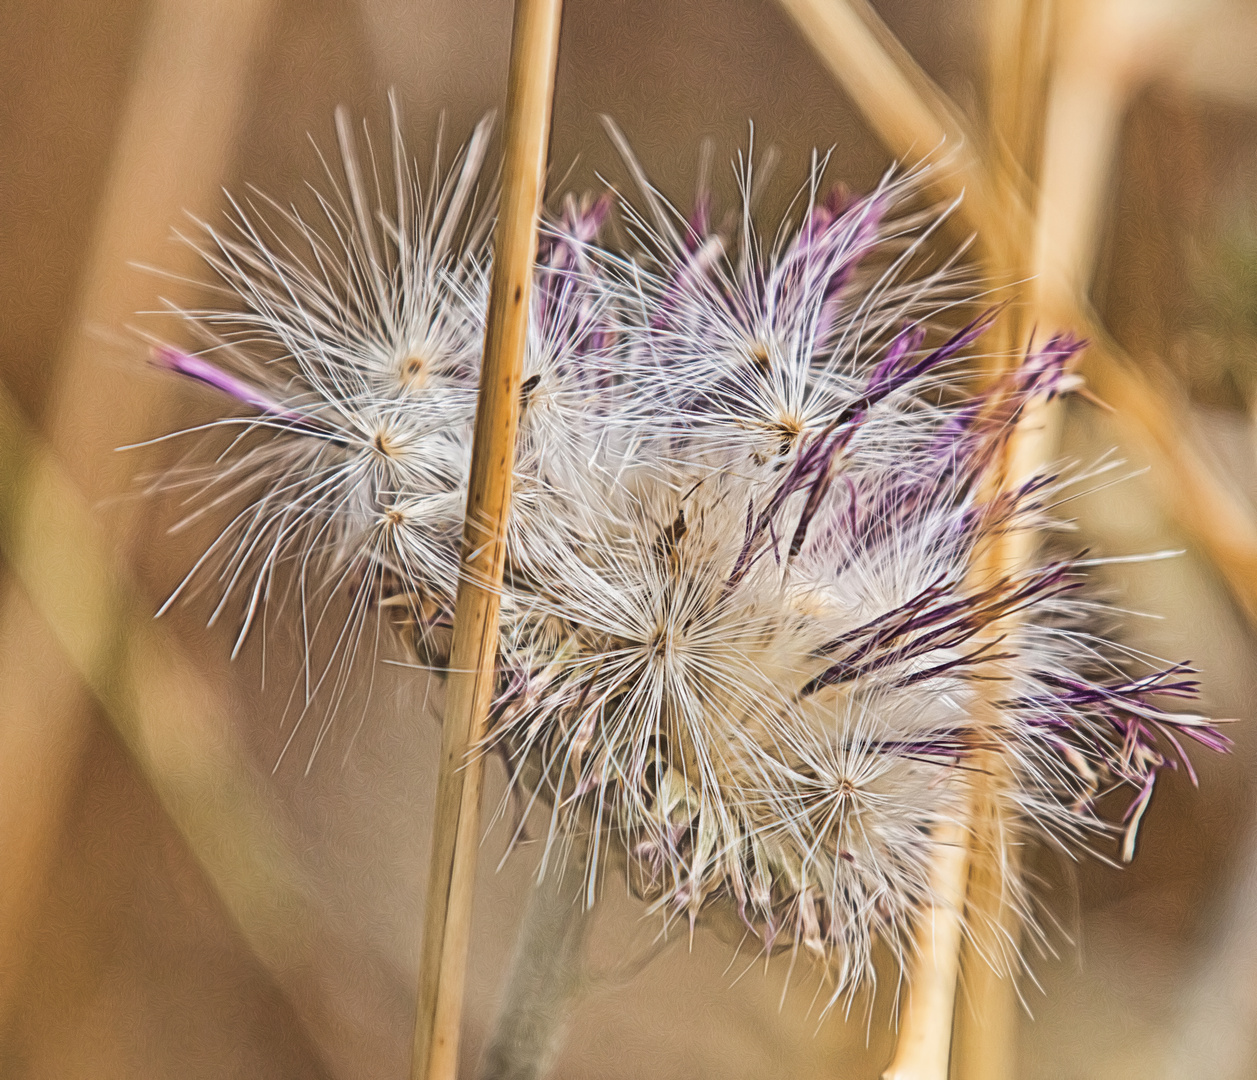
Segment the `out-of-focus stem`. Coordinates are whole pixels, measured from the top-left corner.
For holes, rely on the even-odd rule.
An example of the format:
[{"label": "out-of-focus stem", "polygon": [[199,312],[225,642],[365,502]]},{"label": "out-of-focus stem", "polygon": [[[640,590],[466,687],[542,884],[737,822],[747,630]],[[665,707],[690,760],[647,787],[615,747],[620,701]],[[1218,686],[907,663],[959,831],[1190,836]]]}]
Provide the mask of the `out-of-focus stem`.
[{"label": "out-of-focus stem", "polygon": [[479,1080],[539,1080],[549,1072],[584,976],[583,948],[590,917],[583,895],[585,859],[574,852],[563,864],[562,869],[535,882],[516,940],[515,952],[503,992],[503,997],[479,1072]]},{"label": "out-of-focus stem", "polygon": [[[1037,117],[1028,99],[1044,85],[1043,74],[1020,63],[1004,72],[1019,85],[1015,98],[991,102],[994,132],[984,161],[964,125],[904,50],[888,47],[886,30],[860,0],[780,0],[892,153],[904,158],[928,154],[941,135],[970,149],[924,177],[943,198],[966,192],[959,213],[977,233],[978,249],[1002,285],[1036,274],[1032,317],[1040,333],[1069,327],[1092,343],[1082,369],[1090,388],[1113,409],[1124,436],[1143,448],[1164,488],[1168,512],[1219,571],[1251,621],[1257,621],[1257,516],[1198,451],[1173,394],[1141,374],[1099,324],[1087,303],[1099,201],[1111,164],[1117,120],[1135,82],[1132,72],[1151,52],[1149,40],[1171,36],[1152,11],[1141,34],[1074,26],[1074,48],[1058,66],[1047,105]],[[957,1072],[967,1080],[1008,1077],[1013,1063],[1014,986],[1008,973],[995,971],[979,958],[965,969],[972,1011],[959,1024]],[[998,865],[974,868],[975,905],[995,908],[973,912],[996,936],[986,944],[1009,952],[1016,947],[1016,913],[1007,902]],[[1015,38],[1035,47],[1036,65],[1047,63],[1046,55],[1025,35],[1046,21],[1043,0],[991,0],[1007,41]],[[1056,417],[1040,414],[1037,435],[1015,439],[1008,473],[1021,476],[1021,464],[1042,456]],[[1117,49],[1120,63],[1079,60],[1088,49]],[[1032,168],[1036,136],[1029,123],[1043,124],[1043,168]],[[1005,321],[1003,348],[1014,349],[1023,342],[1014,321]],[[1074,19],[1101,13],[1102,5],[1074,4]],[[1025,265],[1026,249],[1034,242],[1033,263]],[[979,848],[990,843],[975,835]]]},{"label": "out-of-focus stem", "polygon": [[[326,993],[315,974],[368,960],[349,951],[322,919],[312,885],[294,853],[299,846],[279,806],[231,738],[226,703],[190,657],[170,640],[104,540],[98,520],[57,459],[23,421],[14,402],[0,390],[0,552],[21,591],[6,614],[34,620],[7,660],[23,660],[40,673],[62,668],[93,695],[208,878],[247,945],[293,999],[314,1044],[340,1077],[379,1075],[382,1032],[397,1021],[386,1014],[396,987],[373,993],[366,1020]],[[16,700],[31,710],[25,714],[0,714],[0,743],[6,749],[35,739],[28,729],[44,718],[49,696],[29,682],[0,681],[0,705]],[[27,756],[3,761],[5,771],[22,768],[12,794],[41,805],[49,796],[38,787],[56,770],[68,781],[64,764],[29,751]],[[12,904],[14,891],[38,884],[14,879],[24,864],[5,864],[4,900]],[[44,732],[37,747],[47,754],[60,749]],[[6,854],[30,835],[4,836]],[[86,717],[72,717],[86,728]]]},{"label": "out-of-focus stem", "polygon": [[956,1080],[1012,1080],[1015,1072],[1019,1000],[1016,987],[1017,957],[1021,928],[1020,913],[1011,901],[1008,884],[1017,877],[1019,851],[1007,833],[1010,823],[1004,818],[999,786],[1008,783],[1007,768],[995,752],[987,752],[978,768],[972,802],[973,826],[965,918],[966,935],[961,954],[961,989],[956,1008],[953,1059]]},{"label": "out-of-focus stem", "polygon": [[505,156],[473,446],[440,761],[411,1075],[417,1080],[455,1080],[479,831],[483,759],[468,752],[482,739],[494,685],[498,637],[499,595],[503,574],[521,382],[547,153],[562,0],[516,0],[505,121]]},{"label": "out-of-focus stem", "polygon": [[[1021,361],[1037,319],[1024,284],[1036,274],[1032,259],[1034,221],[1040,212],[1041,153],[1054,8],[1052,0],[987,0],[987,159],[998,216],[990,220],[987,275],[1010,289],[1014,302],[1002,311],[993,345],[997,371]],[[956,1009],[954,1075],[960,1080],[1012,1080],[1015,1068],[1018,999],[1016,983],[1021,924],[1008,886],[1016,880],[1018,847],[1008,832],[1017,825],[1007,817],[1004,794],[1012,779],[1007,762],[998,749],[981,749],[974,755],[971,808],[971,854],[965,918],[967,932],[961,959],[963,991]],[[1023,413],[992,484],[993,490],[1014,488],[1044,467],[1056,450],[1059,404],[1031,403]],[[1000,537],[973,567],[976,583],[1019,572],[1032,556],[1037,538],[1026,531]],[[986,706],[993,725],[982,741],[997,748],[1003,742],[998,708]]]},{"label": "out-of-focus stem", "polygon": [[[122,366],[101,362],[100,328],[114,333],[151,301],[151,283],[129,263],[163,264],[174,273],[186,272],[195,254],[171,249],[169,231],[185,210],[203,214],[217,200],[223,172],[231,154],[250,63],[273,4],[268,0],[159,0],[151,5],[78,290],[55,360],[55,380],[46,408],[50,442],[95,505],[113,501],[111,541],[125,548],[133,528],[116,497],[129,483],[136,463],[113,453],[117,446],[143,437],[154,413],[150,379],[119,377]],[[16,584],[0,578],[0,681],[0,860],[5,880],[0,903],[0,1025],[10,1008],[27,960],[30,925],[90,728],[90,698],[62,649],[47,646],[49,627],[40,624],[42,597],[15,595]],[[116,612],[84,608],[79,636],[86,640],[118,633],[108,622]],[[15,474],[1,479],[13,487],[10,513],[41,505],[41,492],[18,491],[24,480]],[[56,548],[46,544],[31,555],[37,560]],[[6,401],[0,423],[13,422]]]},{"label": "out-of-focus stem", "polygon": [[[779,0],[803,34],[891,152],[904,159],[933,161],[936,167],[929,172],[929,183],[946,199],[962,198],[961,212],[971,223],[976,207],[988,207],[992,198],[976,144],[959,112],[914,61],[865,0]],[[983,230],[977,230],[976,242],[980,246],[989,241]]]}]

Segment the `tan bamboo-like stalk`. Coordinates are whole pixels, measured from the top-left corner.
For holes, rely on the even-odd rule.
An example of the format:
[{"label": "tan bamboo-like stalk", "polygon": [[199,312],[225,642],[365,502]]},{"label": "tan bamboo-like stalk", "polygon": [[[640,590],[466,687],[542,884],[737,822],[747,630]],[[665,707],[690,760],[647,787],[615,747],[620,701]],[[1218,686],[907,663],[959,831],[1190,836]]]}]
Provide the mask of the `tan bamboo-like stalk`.
[{"label": "tan bamboo-like stalk", "polygon": [[1044,99],[1054,16],[1052,0],[987,0],[987,103],[988,157],[996,173],[1011,173],[1025,182],[1017,187],[1025,195],[1029,194],[1038,179],[1039,147],[1043,132]]},{"label": "tan bamboo-like stalk", "polygon": [[[960,152],[967,169],[977,151],[965,134],[963,121],[931,80],[921,71],[865,0],[781,0],[782,4],[878,132],[896,144],[912,147],[918,157]],[[965,168],[950,176],[939,177],[940,184],[955,184],[956,195],[963,189]]]},{"label": "tan bamboo-like stalk", "polygon": [[[186,209],[203,214],[215,203],[234,140],[249,65],[272,5],[268,0],[161,0],[151,5],[95,225],[80,270],[82,277],[54,362],[56,373],[46,410],[50,440],[97,503],[114,498],[129,485],[134,461],[125,462],[112,450],[144,435],[153,415],[152,380],[119,378],[119,366],[103,363],[100,330],[117,334],[138,309],[151,306],[152,280],[127,266],[133,262],[162,263],[175,272],[190,272],[193,255],[171,252],[170,231]],[[31,922],[90,727],[90,703],[78,671],[51,642],[31,597],[16,596],[19,586],[6,574],[0,587],[0,815],[0,860],[6,880],[0,903],[0,1026],[25,968]],[[126,546],[133,524],[116,506],[111,522],[114,542]]]},{"label": "tan bamboo-like stalk", "polygon": [[[914,61],[865,0],[780,0],[781,4],[868,121],[874,131],[896,155],[904,159],[935,162],[929,181],[945,199],[963,198],[964,202],[975,199],[984,206],[992,199],[979,160],[979,149],[959,112]],[[985,243],[984,233],[978,232],[977,244]]]},{"label": "tan bamboo-like stalk", "polygon": [[1155,389],[1127,354],[1093,319],[1082,323],[1090,345],[1082,371],[1091,390],[1114,409],[1113,421],[1123,436],[1155,463],[1153,479],[1159,482],[1168,512],[1186,537],[1210,559],[1252,624],[1257,622],[1257,515],[1234,487],[1209,464],[1194,440],[1183,440],[1181,418],[1189,407],[1184,395],[1173,388]]},{"label": "tan bamboo-like stalk", "polygon": [[902,997],[898,1038],[892,1060],[882,1074],[882,1080],[947,1080],[948,1074],[968,869],[968,823],[956,820],[941,829],[937,839],[938,853],[931,871],[931,887],[937,901],[921,913],[917,926],[912,975]]},{"label": "tan bamboo-like stalk", "polygon": [[[1016,76],[1015,93],[1004,93],[992,108],[987,160],[978,156],[976,142],[961,119],[902,49],[888,44],[894,39],[864,3],[782,0],[877,130],[896,153],[921,152],[920,144],[932,135],[946,137],[956,157],[930,174],[940,192],[961,193],[984,209],[978,244],[991,279],[1007,285],[1023,277],[1030,230],[1026,207],[1031,189],[1026,159],[1035,140],[1024,136],[1041,81],[1017,62],[1034,42],[1033,13],[1018,0],[1001,3],[1000,49],[1015,48],[1015,56],[993,74],[998,82]],[[989,962],[997,963],[998,931],[1009,915],[999,790],[1005,770],[997,751],[979,750],[973,774],[966,784],[963,828],[958,841],[942,847],[934,872],[943,890],[945,910],[924,913],[895,1055],[885,1075],[890,1080],[945,1080],[949,1072],[956,1007],[956,983],[965,924],[990,932],[983,943]],[[1022,345],[1024,310],[1016,303],[1004,312],[996,328],[995,354],[1012,357]],[[978,579],[1003,573],[1023,555],[1002,541],[981,554],[972,571]],[[1031,467],[1014,435],[1007,460],[991,481],[992,494],[1015,473]],[[991,168],[992,145],[1003,168]],[[977,991],[1000,989],[987,981]],[[976,893],[970,890],[971,880],[981,883]]]},{"label": "tan bamboo-like stalk", "polygon": [[[987,276],[1011,290],[1013,302],[1000,315],[993,344],[998,367],[1015,361],[1029,345],[1028,336],[1038,321],[1026,283],[1038,272],[1032,257],[1053,14],[1052,0],[988,0],[987,163],[999,216],[989,223]],[[957,1006],[952,1069],[958,1080],[1011,1080],[1015,1070],[1018,1005],[1016,981],[1021,921],[1008,886],[1018,875],[1019,846],[1010,832],[1017,824],[1007,819],[1001,791],[1010,781],[1008,766],[998,749],[984,749],[975,757],[971,827],[970,872],[966,904],[966,935],[961,960],[963,991]],[[1015,486],[1044,466],[1055,450],[1059,406],[1032,403],[1011,437],[998,486]],[[1001,537],[975,566],[976,579],[1016,573],[1033,554],[1034,536],[1023,533]],[[997,726],[985,741],[998,747],[1001,734]]]},{"label": "tan bamboo-like stalk", "polygon": [[[998,748],[1001,736],[999,711],[990,700],[977,703],[974,718],[979,744],[963,780],[963,815],[942,842],[933,869],[932,886],[943,902],[922,914],[896,1051],[883,1080],[946,1080],[950,1070],[961,1080],[1008,1080],[1013,1076],[1016,1013],[1015,956],[1019,920],[1009,885],[1017,871],[1015,846],[1008,833],[1016,824],[1006,819],[1001,791],[1008,780],[1008,766]],[[989,497],[1020,482],[1042,466],[1056,442],[1055,409],[1042,403],[1030,403],[1010,439],[1001,465],[987,481]],[[977,555],[970,574],[978,586],[1018,571],[1033,554],[1033,536],[1021,533],[999,537]],[[963,963],[966,983],[964,1005],[957,1002],[957,979]],[[1003,334],[1016,341],[1021,319],[1013,317]],[[1000,623],[991,632],[1004,632],[1008,626]]]},{"label": "tan bamboo-like stalk", "polygon": [[[989,701],[977,713],[982,746],[973,752],[969,789],[969,862],[964,917],[965,934],[960,959],[963,988],[956,1005],[952,1061],[955,1080],[1010,1080],[1014,1076],[1018,1003],[1016,980],[1021,921],[1010,885],[1017,879],[1020,850],[1016,834],[1017,822],[1008,818],[1003,793],[1011,779],[1007,761],[998,748],[1002,739],[999,712]],[[992,493],[1015,486],[1044,466],[1056,446],[1059,411],[1055,403],[1030,402],[1009,442],[1002,468],[990,486]],[[1024,532],[1001,537],[976,559],[971,578],[978,584],[1012,574],[1023,568],[1034,553],[1034,535]],[[1013,342],[1020,342],[1021,319],[1014,319],[1005,333]],[[992,629],[1007,633],[1008,623],[1002,622]]]},{"label": "tan bamboo-like stalk", "polygon": [[[1249,618],[1257,621],[1257,516],[1200,453],[1182,421],[1175,394],[1143,377],[1092,315],[1084,297],[1091,270],[1089,239],[1094,233],[1094,211],[1111,153],[1115,95],[1107,85],[1098,97],[1077,83],[1060,83],[1040,120],[1015,103],[994,103],[996,124],[1014,124],[981,161],[968,154],[952,160],[950,170],[934,170],[925,178],[943,198],[965,189],[960,214],[978,234],[978,249],[994,268],[1006,268],[996,279],[1003,285],[1020,279],[1013,243],[1024,252],[1034,237],[1034,310],[1040,332],[1070,327],[1091,343],[1081,370],[1092,390],[1115,410],[1115,420],[1124,435],[1148,455],[1161,482],[1169,514],[1218,569]],[[780,0],[889,148],[898,156],[922,156],[921,145],[945,130],[971,147],[975,144],[953,108],[937,109],[938,93],[916,94],[929,81],[904,51],[885,48],[888,31],[867,32],[877,19],[861,0]],[[1011,981],[993,986],[994,972],[974,963],[967,982],[982,1023],[1010,1031],[1015,1008]],[[975,1058],[964,1048],[975,1043],[962,1026],[958,1065],[966,1079],[1009,1075],[1012,1041],[985,1036]],[[1036,186],[1018,157],[1029,163],[1037,134],[1033,122],[1077,149],[1081,130],[1091,154],[1062,154],[1047,146],[1041,183],[1048,193],[1034,223],[1028,205]],[[973,893],[995,903],[999,918],[987,922],[998,933],[1015,934],[1015,915],[1007,905],[996,865],[975,866]],[[1013,34],[1026,34],[1024,15],[1010,19]],[[1060,121],[1070,114],[1087,120],[1081,129]],[[1027,71],[1009,71],[1024,90]],[[1053,215],[1052,202],[1062,202],[1071,208]],[[1113,66],[1088,64],[1092,75]],[[885,77],[890,66],[902,69],[897,76]],[[974,836],[978,850],[991,841]],[[1125,79],[1125,70],[1109,76]],[[1042,426],[1042,416],[1028,426]],[[999,234],[989,235],[994,221]]]},{"label": "tan bamboo-like stalk", "polygon": [[499,607],[518,420],[520,381],[526,343],[539,214],[543,192],[562,0],[516,0],[507,91],[504,163],[474,439],[442,739],[412,1066],[414,1080],[455,1080],[479,832],[483,761],[469,752],[483,737],[495,679]]},{"label": "tan bamboo-like stalk", "polygon": [[1008,824],[995,815],[976,818],[966,905],[967,935],[961,950],[961,980],[953,1036],[953,1076],[958,1080],[1011,1080],[1016,1074],[1017,1035],[1021,1006],[1017,988],[1014,952],[1018,948],[1022,929],[1020,914],[1010,902],[1006,883],[1020,870],[1017,864],[1009,865],[1003,860],[1019,858],[1019,849],[1009,846],[1001,830]]},{"label": "tan bamboo-like stalk", "polygon": [[1153,382],[1103,328],[1084,300],[1093,270],[1101,205],[1116,154],[1118,125],[1149,54],[1158,50],[1146,38],[1173,36],[1176,27],[1110,26],[1103,7],[1074,3],[1067,39],[1062,44],[1046,112],[1044,167],[1035,245],[1035,305],[1046,322],[1075,327],[1091,344],[1081,370],[1090,388],[1115,410],[1113,419],[1124,437],[1148,456],[1175,524],[1210,559],[1251,621],[1257,621],[1257,518],[1247,501],[1210,463],[1181,421],[1185,411],[1180,390]]}]

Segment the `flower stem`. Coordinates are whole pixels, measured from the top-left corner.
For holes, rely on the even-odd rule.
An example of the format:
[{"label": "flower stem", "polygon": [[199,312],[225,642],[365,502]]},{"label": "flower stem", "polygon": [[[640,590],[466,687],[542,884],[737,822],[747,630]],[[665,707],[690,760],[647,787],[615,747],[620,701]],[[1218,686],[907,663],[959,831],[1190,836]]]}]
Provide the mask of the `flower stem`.
[{"label": "flower stem", "polygon": [[518,935],[512,965],[505,984],[502,1001],[479,1070],[479,1080],[537,1080],[546,1075],[556,1055],[573,1001],[582,987],[584,944],[591,914],[583,902],[585,858],[573,853],[559,872],[548,874],[534,883]]}]

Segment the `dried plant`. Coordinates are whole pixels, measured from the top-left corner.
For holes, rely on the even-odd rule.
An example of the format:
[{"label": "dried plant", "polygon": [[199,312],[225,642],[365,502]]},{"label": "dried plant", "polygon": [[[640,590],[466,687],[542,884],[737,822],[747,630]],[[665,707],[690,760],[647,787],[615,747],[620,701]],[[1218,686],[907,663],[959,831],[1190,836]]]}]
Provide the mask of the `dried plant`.
[{"label": "dried plant", "polygon": [[[1041,529],[1059,537],[1062,501],[1091,475],[1036,474],[1008,490],[999,483],[1006,444],[1027,405],[1071,390],[1075,340],[1043,341],[981,391],[967,378],[993,316],[957,317],[977,289],[952,260],[933,258],[939,213],[920,211],[916,177],[894,173],[865,198],[827,188],[817,159],[791,213],[768,240],[753,222],[753,166],[740,167],[742,202],[725,226],[703,194],[688,216],[668,205],[629,158],[639,186],[631,196],[568,201],[545,223],[532,304],[501,614],[498,680],[485,750],[500,749],[526,805],[544,807],[550,856],[589,849],[583,896],[591,904],[610,862],[668,919],[696,920],[717,906],[734,912],[767,949],[786,947],[819,957],[832,979],[831,1004],[872,978],[874,939],[908,959],[915,915],[938,902],[930,876],[943,837],[965,826],[964,800],[973,766],[994,752],[1009,771],[995,796],[1018,829],[1070,846],[1100,846],[1112,835],[1128,859],[1160,768],[1188,764],[1183,736],[1220,750],[1226,742],[1202,716],[1167,711],[1159,702],[1195,692],[1188,668],[1145,658],[1106,639],[1107,611],[1085,590],[1086,556],[1041,549],[1020,569],[974,575],[990,545]],[[244,601],[243,635],[266,611],[300,620],[308,640],[330,628],[332,660],[308,672],[307,697],[323,683],[338,697],[354,652],[379,643],[387,616],[418,664],[442,670],[448,654],[490,254],[481,178],[488,129],[482,126],[450,167],[421,183],[394,127],[392,181],[367,183],[346,139],[343,180],[320,195],[321,223],[277,208],[239,206],[228,230],[208,229],[205,256],[225,296],[220,305],[180,313],[203,345],[196,355],[162,348],[162,362],[233,397],[247,412],[224,420],[238,435],[212,466],[181,475],[194,515],[245,502],[191,576]],[[614,209],[630,241],[616,249],[599,240]],[[343,593],[351,595],[349,622],[327,627]],[[1013,883],[1015,903],[1030,916],[1030,899]]]}]

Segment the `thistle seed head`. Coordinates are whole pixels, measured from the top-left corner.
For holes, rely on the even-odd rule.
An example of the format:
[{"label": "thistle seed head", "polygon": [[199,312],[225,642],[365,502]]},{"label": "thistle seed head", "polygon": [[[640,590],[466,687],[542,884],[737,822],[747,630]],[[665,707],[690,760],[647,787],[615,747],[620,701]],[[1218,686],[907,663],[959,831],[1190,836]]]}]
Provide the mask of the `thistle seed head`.
[{"label": "thistle seed head", "polygon": [[[892,172],[867,198],[822,190],[823,161],[815,161],[796,210],[766,244],[752,222],[749,168],[733,230],[714,228],[706,196],[686,219],[648,186],[617,205],[631,243],[616,251],[599,241],[613,199],[568,200],[543,225],[521,397],[521,419],[489,746],[503,750],[515,789],[546,815],[551,846],[587,834],[590,901],[609,862],[666,916],[697,920],[715,905],[732,910],[766,947],[800,947],[829,964],[837,998],[871,976],[874,939],[904,955],[914,915],[932,901],[929,870],[941,824],[961,819],[967,777],[986,753],[1007,765],[997,798],[1012,828],[1076,845],[1116,834],[1127,858],[1159,769],[1186,760],[1183,736],[1220,750],[1226,742],[1203,717],[1166,711],[1157,701],[1195,692],[1186,667],[1145,665],[1102,639],[1080,560],[1036,554],[1023,566],[976,575],[983,553],[1002,538],[1049,527],[1064,480],[1041,474],[1002,491],[994,483],[1020,412],[1032,401],[1067,391],[1078,342],[1056,337],[1034,348],[1010,374],[978,391],[963,375],[994,315],[953,318],[974,287],[952,260],[926,261],[939,216],[913,211],[914,180]],[[207,228],[204,255],[226,295],[223,306],[182,313],[204,347],[195,356],[164,350],[167,365],[237,400],[243,434],[208,473],[192,478],[193,512],[246,502],[211,549],[223,595],[246,594],[245,632],[290,564],[307,622],[323,618],[331,596],[349,590],[353,615],[335,647],[352,652],[375,613],[387,609],[423,665],[447,664],[490,257],[477,195],[488,130],[482,125],[450,167],[421,182],[394,129],[391,200],[366,188],[343,123],[344,178],[319,197],[320,224],[284,210],[237,206],[229,232]],[[1105,821],[1097,802],[1118,787],[1131,793],[1124,820]]]}]

